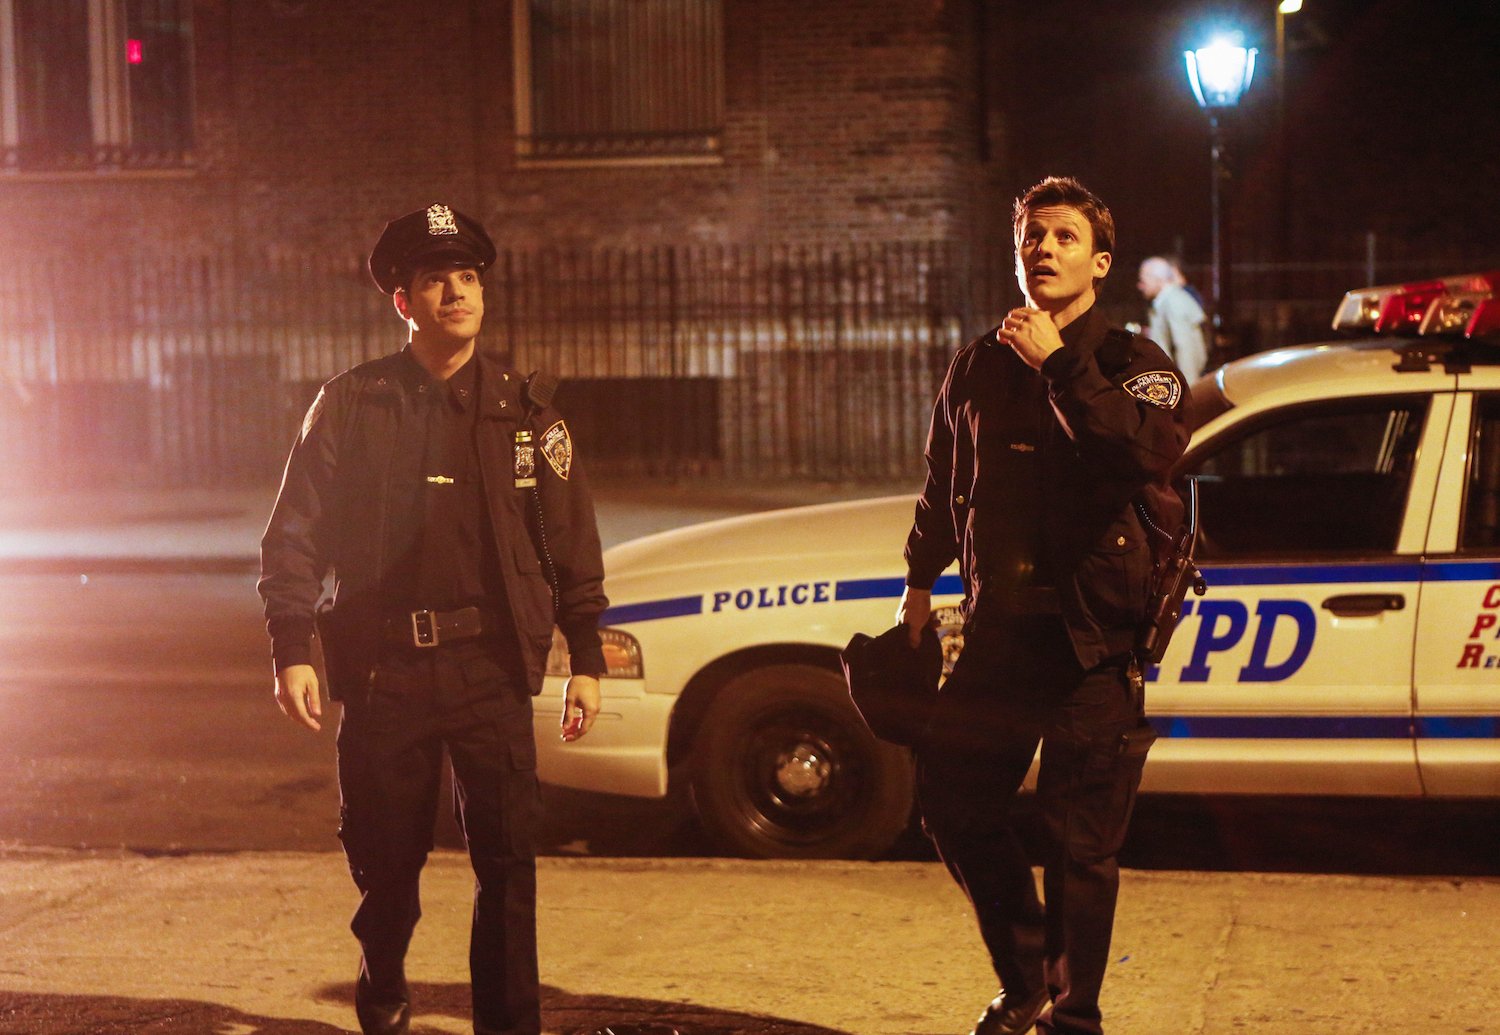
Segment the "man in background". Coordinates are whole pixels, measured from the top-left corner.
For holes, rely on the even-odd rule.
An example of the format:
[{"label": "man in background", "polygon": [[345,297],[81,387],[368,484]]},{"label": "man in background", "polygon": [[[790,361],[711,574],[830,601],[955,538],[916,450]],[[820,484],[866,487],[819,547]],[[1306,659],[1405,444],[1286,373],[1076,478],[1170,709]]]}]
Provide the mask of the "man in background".
[{"label": "man in background", "polygon": [[1138,289],[1150,305],[1149,323],[1146,336],[1165,349],[1189,384],[1201,375],[1206,365],[1208,352],[1204,332],[1205,311],[1190,292],[1180,271],[1170,260],[1161,256],[1152,256],[1144,261],[1139,270]]}]

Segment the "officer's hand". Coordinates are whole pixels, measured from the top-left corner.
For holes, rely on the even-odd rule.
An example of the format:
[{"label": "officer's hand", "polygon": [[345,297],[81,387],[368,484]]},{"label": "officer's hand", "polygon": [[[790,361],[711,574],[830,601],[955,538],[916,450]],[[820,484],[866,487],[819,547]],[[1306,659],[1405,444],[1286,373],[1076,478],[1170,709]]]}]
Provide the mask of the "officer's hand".
[{"label": "officer's hand", "polygon": [[562,731],[561,736],[564,741],[571,742],[583,737],[592,727],[600,709],[601,699],[599,680],[593,676],[574,674],[567,681],[564,692],[564,701],[561,721]]},{"label": "officer's hand", "polygon": [[919,645],[922,629],[932,623],[931,591],[906,586],[896,616],[896,623],[907,625],[910,643],[914,649]]},{"label": "officer's hand", "polygon": [[1048,357],[1063,346],[1059,330],[1048,312],[1039,309],[1020,307],[1010,311],[996,333],[997,339],[1006,344],[1032,369],[1039,370]]},{"label": "officer's hand", "polygon": [[276,673],[275,699],[284,714],[315,731],[320,731],[321,727],[318,721],[322,714],[319,692],[319,683],[314,666],[307,664],[288,665]]}]

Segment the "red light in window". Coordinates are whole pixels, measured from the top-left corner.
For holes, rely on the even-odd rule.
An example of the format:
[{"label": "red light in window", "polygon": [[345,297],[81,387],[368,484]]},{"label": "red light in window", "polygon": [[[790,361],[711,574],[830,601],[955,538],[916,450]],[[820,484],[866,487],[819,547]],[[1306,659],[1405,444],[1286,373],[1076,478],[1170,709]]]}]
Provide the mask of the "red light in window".
[{"label": "red light in window", "polygon": [[133,65],[137,65],[143,63],[143,49],[141,40],[137,39],[129,39],[126,46],[127,58],[127,62]]}]

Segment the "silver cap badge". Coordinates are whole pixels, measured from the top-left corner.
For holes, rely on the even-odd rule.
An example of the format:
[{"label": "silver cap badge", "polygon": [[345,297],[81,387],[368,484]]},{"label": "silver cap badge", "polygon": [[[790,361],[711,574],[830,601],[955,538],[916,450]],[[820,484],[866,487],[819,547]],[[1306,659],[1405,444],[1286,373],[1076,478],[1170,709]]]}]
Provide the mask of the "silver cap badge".
[{"label": "silver cap badge", "polygon": [[459,232],[453,211],[447,205],[433,204],[427,210],[427,229],[429,235],[457,235]]}]

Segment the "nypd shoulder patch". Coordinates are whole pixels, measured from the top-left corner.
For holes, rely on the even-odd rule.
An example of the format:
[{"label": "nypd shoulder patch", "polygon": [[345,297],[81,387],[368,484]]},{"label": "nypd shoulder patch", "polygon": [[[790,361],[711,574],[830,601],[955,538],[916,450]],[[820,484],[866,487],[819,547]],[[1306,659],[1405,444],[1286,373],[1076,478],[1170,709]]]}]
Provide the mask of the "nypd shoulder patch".
[{"label": "nypd shoulder patch", "polygon": [[1151,371],[1137,375],[1123,383],[1122,387],[1133,397],[1160,408],[1170,410],[1176,408],[1181,401],[1183,392],[1181,381],[1175,373],[1168,371]]},{"label": "nypd shoulder patch", "polygon": [[559,477],[565,480],[569,478],[573,453],[573,449],[569,431],[564,421],[559,419],[541,435],[540,450],[552,468]]}]

